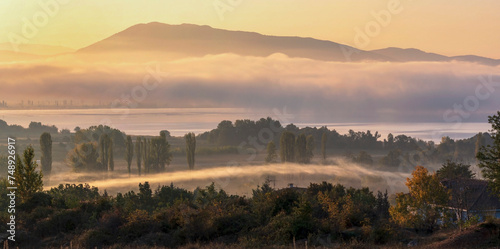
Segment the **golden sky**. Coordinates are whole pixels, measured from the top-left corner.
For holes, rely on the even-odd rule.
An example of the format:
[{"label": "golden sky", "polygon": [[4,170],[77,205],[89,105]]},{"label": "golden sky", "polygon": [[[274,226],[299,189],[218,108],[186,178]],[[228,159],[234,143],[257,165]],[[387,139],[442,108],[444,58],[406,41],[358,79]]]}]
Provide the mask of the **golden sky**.
[{"label": "golden sky", "polygon": [[[467,0],[446,1],[442,0],[316,0],[151,0],[145,1],[123,0],[42,0],[38,1],[24,0],[1,0],[0,5],[0,42],[22,38],[24,42],[82,48],[135,24],[155,21],[171,24],[191,23],[232,30],[252,31],[272,35],[302,36],[334,41],[367,50],[389,47],[416,48],[449,56],[467,54],[473,54],[500,59],[500,0],[471,1]],[[368,26],[370,34],[363,42],[356,42],[357,30],[365,32]],[[389,13],[390,19],[378,20],[374,13]],[[28,25],[32,24],[35,30],[29,30]]]}]

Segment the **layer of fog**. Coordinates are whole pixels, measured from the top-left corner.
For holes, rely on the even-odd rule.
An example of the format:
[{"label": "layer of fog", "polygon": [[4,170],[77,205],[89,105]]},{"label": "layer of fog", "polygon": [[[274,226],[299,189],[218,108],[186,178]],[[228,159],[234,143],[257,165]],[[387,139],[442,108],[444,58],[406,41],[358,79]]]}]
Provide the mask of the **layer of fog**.
[{"label": "layer of fog", "polygon": [[[452,110],[448,118],[454,121],[458,118],[468,122],[476,121],[485,122],[487,116],[495,112],[500,104],[498,93],[500,78],[500,67],[495,67],[463,62],[426,62],[392,63],[383,62],[355,63],[328,62],[288,57],[281,54],[274,54],[266,58],[224,54],[171,61],[157,61],[146,63],[125,62],[116,64],[84,61],[70,55],[38,61],[19,63],[0,63],[0,93],[10,93],[1,97],[7,101],[32,100],[55,100],[70,99],[109,103],[114,102],[113,107],[163,106],[174,107],[202,107],[285,108],[294,113],[305,113],[317,122],[444,122],[443,116],[447,110]],[[457,105],[461,105],[462,114],[452,109]],[[490,81],[490,87],[480,85]]]},{"label": "layer of fog", "polygon": [[276,180],[271,182],[271,186],[277,189],[284,188],[291,183],[298,187],[308,187],[311,182],[318,183],[325,181],[335,184],[337,183],[358,188],[363,187],[368,187],[373,191],[387,191],[391,193],[406,191],[406,187],[404,183],[409,175],[407,168],[396,168],[391,172],[374,169],[370,169],[338,158],[333,161],[334,165],[322,165],[314,164],[306,165],[289,163],[285,164],[222,166],[191,170],[184,170],[139,176],[124,174],[114,174],[103,173],[97,174],[66,172],[51,176],[50,184],[45,186],[46,190],[61,184],[73,184],[86,183],[99,188],[101,192],[105,190],[112,195],[118,192],[124,193],[132,190],[137,191],[139,183],[149,182],[153,188],[163,185],[172,185],[194,191],[196,187],[204,187],[209,185],[213,182],[218,189],[222,189],[231,194],[251,196],[252,190],[263,184],[267,178]]}]

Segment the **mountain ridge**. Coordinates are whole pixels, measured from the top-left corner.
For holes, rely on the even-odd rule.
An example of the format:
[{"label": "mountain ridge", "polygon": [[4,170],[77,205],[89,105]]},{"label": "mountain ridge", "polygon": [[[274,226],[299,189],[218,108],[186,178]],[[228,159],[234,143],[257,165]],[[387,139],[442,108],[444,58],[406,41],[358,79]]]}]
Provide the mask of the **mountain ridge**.
[{"label": "mountain ridge", "polygon": [[[174,25],[157,22],[136,24],[109,36],[88,46],[69,52],[64,52],[93,60],[130,61],[143,61],[184,58],[229,53],[246,56],[266,57],[276,53],[281,53],[293,58],[305,58],[324,61],[355,62],[369,61],[390,62],[405,62],[428,61],[432,62],[461,61],[494,66],[500,65],[500,60],[474,55],[445,56],[440,54],[427,52],[414,48],[404,48],[390,47],[372,50],[362,50],[332,41],[316,39],[311,37],[287,36],[279,36],[267,35],[249,31],[238,31],[214,28],[208,25],[184,24]],[[37,44],[39,50],[44,47],[52,49],[70,49],[63,47]],[[37,58],[40,54],[32,53],[32,57],[19,53],[21,59]],[[15,58],[15,54],[9,53],[8,58]],[[58,55],[47,52],[48,57]],[[27,49],[35,49],[28,45]]]}]

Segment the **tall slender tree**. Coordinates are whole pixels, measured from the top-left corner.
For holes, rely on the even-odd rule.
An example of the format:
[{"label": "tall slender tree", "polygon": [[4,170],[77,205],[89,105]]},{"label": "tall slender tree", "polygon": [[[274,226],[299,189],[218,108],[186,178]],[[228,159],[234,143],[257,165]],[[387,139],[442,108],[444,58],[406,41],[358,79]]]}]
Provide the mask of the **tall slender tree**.
[{"label": "tall slender tree", "polygon": [[306,136],[303,134],[301,134],[297,136],[295,144],[295,150],[296,162],[299,163],[304,164],[302,163],[307,163],[307,145]]},{"label": "tall slender tree", "polygon": [[295,158],[295,135],[291,132],[287,131],[283,131],[283,132],[280,139],[280,158],[282,162],[294,162]]},{"label": "tall slender tree", "polygon": [[195,158],[196,142],[196,138],[194,133],[189,133],[184,136],[186,143],[186,155],[189,168],[190,169],[194,169],[195,163]]},{"label": "tall slender tree", "polygon": [[33,160],[35,155],[33,147],[30,144],[24,151],[23,156],[23,160],[16,154],[16,170],[14,174],[16,185],[17,183],[17,191],[21,200],[24,201],[28,199],[35,193],[43,190],[43,180],[42,182],[43,173],[36,170],[38,166],[35,160]]},{"label": "tall slender tree", "polygon": [[144,173],[147,174],[150,172],[151,161],[150,158],[150,148],[149,143],[150,145],[150,140],[148,139],[143,139],[142,142],[141,146],[142,150],[142,161],[144,165]]},{"label": "tall slender tree", "polygon": [[266,163],[272,163],[276,162],[277,157],[276,148],[276,147],[273,141],[269,142],[266,149],[267,153],[265,160]]},{"label": "tall slender tree", "polygon": [[100,161],[102,168],[103,171],[112,171],[114,170],[113,153],[113,143],[111,138],[105,133],[104,133],[100,135],[99,140]]},{"label": "tall slender tree", "polygon": [[170,151],[170,147],[171,147],[168,141],[167,140],[167,132],[169,131],[162,131],[160,132],[161,144],[163,145],[162,147],[160,161],[160,166],[162,171],[166,170],[165,169],[165,165],[168,166],[169,166],[171,162],[173,157],[171,152]]},{"label": "tall slender tree", "polygon": [[306,163],[310,163],[314,155],[314,151],[315,147],[314,137],[312,135],[308,135],[306,138],[306,157],[305,159]]},{"label": "tall slender tree", "polygon": [[52,141],[50,133],[46,132],[44,132],[40,137],[40,146],[42,155],[41,158],[41,168],[46,180],[49,180],[51,172],[52,164]]},{"label": "tall slender tree", "polygon": [[134,149],[131,136],[127,136],[126,143],[125,159],[127,162],[127,167],[129,175],[130,177],[131,171],[131,166],[133,158],[134,150]]},{"label": "tall slender tree", "polygon": [[108,154],[109,158],[108,165],[108,171],[114,171],[114,160],[113,145],[113,141],[110,137],[108,145]]},{"label": "tall slender tree", "polygon": [[327,133],[325,133],[327,132],[323,133],[321,143],[321,153],[323,162],[327,161],[326,160],[326,148],[327,142],[328,136],[327,138]]},{"label": "tall slender tree", "polygon": [[156,172],[165,171],[165,165],[169,165],[173,156],[170,152],[170,145],[166,139],[166,136],[161,133],[159,137],[152,138],[149,143],[148,148],[149,146],[149,153],[150,165],[150,169],[154,169]]},{"label": "tall slender tree", "polygon": [[136,157],[137,166],[138,170],[138,174],[140,177],[141,173],[141,166],[142,152],[142,148],[141,143],[142,145],[141,137],[137,137],[135,145]]}]

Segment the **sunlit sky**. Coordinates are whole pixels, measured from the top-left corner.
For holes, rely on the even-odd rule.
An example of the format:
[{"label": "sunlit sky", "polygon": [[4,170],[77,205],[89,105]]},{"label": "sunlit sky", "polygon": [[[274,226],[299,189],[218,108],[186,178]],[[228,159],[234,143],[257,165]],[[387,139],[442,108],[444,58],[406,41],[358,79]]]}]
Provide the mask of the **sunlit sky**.
[{"label": "sunlit sky", "polygon": [[[0,42],[9,42],[9,35],[15,34],[23,36],[24,21],[28,20],[33,23],[38,24],[36,33],[27,39],[29,43],[59,45],[77,49],[94,43],[135,24],[155,21],[171,24],[191,23],[232,30],[256,31],[263,34],[301,36],[330,40],[368,50],[388,47],[415,48],[446,55],[473,54],[500,59],[500,14],[500,0],[484,0],[480,1],[460,0],[449,1],[439,0],[334,0],[330,1],[292,0],[159,0],[142,1],[122,0],[87,0],[83,1],[61,0],[56,8],[44,9],[39,2],[55,2],[56,0],[31,1],[27,0],[1,0],[0,5]],[[389,3],[399,3],[399,13],[393,13],[387,25],[380,25],[380,30],[365,43],[360,45],[355,43],[356,29],[365,30],[366,26],[377,20],[372,14],[387,11]],[[233,5],[231,9],[220,15],[213,5],[219,3]]]}]

